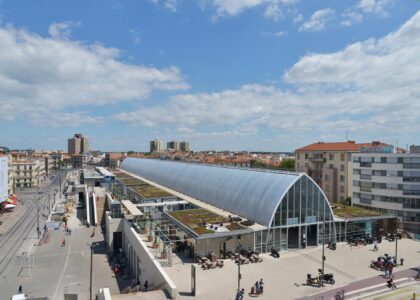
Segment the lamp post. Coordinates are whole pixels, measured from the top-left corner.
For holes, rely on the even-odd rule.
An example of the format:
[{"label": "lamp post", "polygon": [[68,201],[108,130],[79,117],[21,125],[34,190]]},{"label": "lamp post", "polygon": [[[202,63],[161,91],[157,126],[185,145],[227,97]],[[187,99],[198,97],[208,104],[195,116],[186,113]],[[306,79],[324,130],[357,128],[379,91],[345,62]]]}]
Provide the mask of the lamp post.
[{"label": "lamp post", "polygon": [[398,252],[398,220],[399,220],[397,216],[396,220],[396,224],[395,239],[395,263],[397,266]]},{"label": "lamp post", "polygon": [[240,242],[241,242],[240,236],[238,236],[238,248],[239,252],[238,259],[238,286],[237,290],[239,294],[240,290],[240,283],[241,277],[240,268],[241,262],[240,258],[241,254],[240,251],[241,253],[241,246]]}]

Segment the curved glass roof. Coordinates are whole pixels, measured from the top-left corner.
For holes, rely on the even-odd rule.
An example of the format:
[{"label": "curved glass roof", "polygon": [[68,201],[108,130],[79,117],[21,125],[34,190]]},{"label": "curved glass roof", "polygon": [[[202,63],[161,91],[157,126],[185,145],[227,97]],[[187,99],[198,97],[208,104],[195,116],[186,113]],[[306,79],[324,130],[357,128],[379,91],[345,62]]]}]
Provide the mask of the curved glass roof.
[{"label": "curved glass roof", "polygon": [[184,194],[200,200],[219,208],[246,218],[266,226],[270,227],[273,215],[279,205],[281,200],[293,184],[303,176],[308,176],[303,173],[276,172],[235,168],[219,166],[214,166],[181,162],[149,159],[127,158],[123,162],[120,168],[127,171],[150,180]]}]

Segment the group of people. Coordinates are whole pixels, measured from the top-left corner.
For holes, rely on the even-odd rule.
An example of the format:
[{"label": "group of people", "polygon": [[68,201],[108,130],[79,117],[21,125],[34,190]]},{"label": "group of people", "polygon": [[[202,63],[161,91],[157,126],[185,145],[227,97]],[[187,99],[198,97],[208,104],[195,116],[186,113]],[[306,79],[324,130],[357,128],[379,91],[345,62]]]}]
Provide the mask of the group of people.
[{"label": "group of people", "polygon": [[65,226],[65,231],[67,235],[71,235],[71,230],[66,224]]},{"label": "group of people", "polygon": [[260,281],[256,281],[256,282],[251,288],[250,296],[251,295],[262,295],[264,290],[264,283],[262,278],[261,277]]}]

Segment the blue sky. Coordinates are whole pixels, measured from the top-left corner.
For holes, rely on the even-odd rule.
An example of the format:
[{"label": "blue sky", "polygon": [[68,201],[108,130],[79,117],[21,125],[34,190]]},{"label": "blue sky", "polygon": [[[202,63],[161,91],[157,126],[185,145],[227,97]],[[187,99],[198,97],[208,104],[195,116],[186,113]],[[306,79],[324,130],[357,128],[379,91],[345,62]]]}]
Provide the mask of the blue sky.
[{"label": "blue sky", "polygon": [[189,140],[193,150],[212,149],[286,151],[317,141],[342,141],[347,136],[358,141],[381,140],[402,146],[420,143],[420,68],[416,67],[420,64],[420,1],[372,0],[340,1],[258,0],[122,0],[115,1],[93,0],[55,1],[51,0],[2,0],[0,7],[0,143],[14,148],[65,149],[67,138],[79,131],[90,137],[92,148],[107,151],[148,150],[148,141],[157,138],[164,140]]}]

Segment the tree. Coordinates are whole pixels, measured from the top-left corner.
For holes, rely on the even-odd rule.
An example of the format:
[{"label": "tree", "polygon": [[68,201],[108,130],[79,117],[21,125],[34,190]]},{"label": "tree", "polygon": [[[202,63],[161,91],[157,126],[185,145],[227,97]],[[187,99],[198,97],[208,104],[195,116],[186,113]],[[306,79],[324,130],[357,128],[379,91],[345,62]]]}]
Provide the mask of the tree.
[{"label": "tree", "polygon": [[280,165],[280,168],[283,169],[291,170],[295,170],[295,159],[287,158],[285,159],[283,159]]}]

